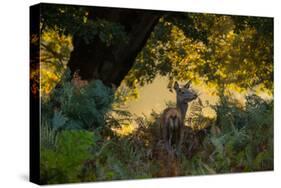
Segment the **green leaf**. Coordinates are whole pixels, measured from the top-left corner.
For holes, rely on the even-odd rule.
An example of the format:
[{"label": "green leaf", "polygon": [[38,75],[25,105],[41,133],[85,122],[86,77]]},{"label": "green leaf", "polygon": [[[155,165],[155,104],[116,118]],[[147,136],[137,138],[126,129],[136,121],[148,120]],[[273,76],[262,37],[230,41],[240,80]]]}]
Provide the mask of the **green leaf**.
[{"label": "green leaf", "polygon": [[52,125],[55,131],[56,130],[57,130],[63,127],[68,119],[66,119],[68,118],[64,116],[61,111],[56,111],[55,110],[54,115],[52,119]]}]

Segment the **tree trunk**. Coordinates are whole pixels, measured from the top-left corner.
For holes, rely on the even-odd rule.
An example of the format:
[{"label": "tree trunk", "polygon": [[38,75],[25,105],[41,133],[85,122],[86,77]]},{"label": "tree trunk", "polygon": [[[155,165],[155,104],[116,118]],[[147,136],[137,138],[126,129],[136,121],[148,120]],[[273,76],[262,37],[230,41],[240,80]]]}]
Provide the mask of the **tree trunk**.
[{"label": "tree trunk", "polygon": [[99,79],[108,85],[114,84],[115,86],[119,86],[121,82],[130,70],[138,54],[144,46],[160,16],[160,12],[139,10],[127,9],[118,9],[98,8],[89,13],[89,19],[105,19],[105,20],[118,23],[124,26],[128,39],[127,43],[124,43],[116,45],[108,46],[100,40],[98,36],[88,44],[81,38],[75,35],[73,41],[74,49],[71,54],[69,64],[70,69],[72,73],[78,70],[81,77],[86,80]]}]

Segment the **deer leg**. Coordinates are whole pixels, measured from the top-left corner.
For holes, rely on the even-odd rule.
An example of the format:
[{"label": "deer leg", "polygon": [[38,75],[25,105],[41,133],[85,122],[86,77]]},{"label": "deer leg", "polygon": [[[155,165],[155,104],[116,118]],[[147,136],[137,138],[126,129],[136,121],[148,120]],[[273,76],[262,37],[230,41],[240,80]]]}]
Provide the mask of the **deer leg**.
[{"label": "deer leg", "polygon": [[161,125],[161,138],[165,143],[167,140],[168,136],[168,132],[167,121],[165,120]]},{"label": "deer leg", "polygon": [[174,127],[174,123],[172,119],[170,117],[168,127],[169,132],[168,130],[169,135],[168,140],[168,141],[171,147],[172,145],[172,140]]},{"label": "deer leg", "polygon": [[181,147],[183,140],[184,134],[184,130],[182,126],[183,125],[180,125],[178,131],[178,136],[177,147],[177,151],[180,152],[181,151]]}]

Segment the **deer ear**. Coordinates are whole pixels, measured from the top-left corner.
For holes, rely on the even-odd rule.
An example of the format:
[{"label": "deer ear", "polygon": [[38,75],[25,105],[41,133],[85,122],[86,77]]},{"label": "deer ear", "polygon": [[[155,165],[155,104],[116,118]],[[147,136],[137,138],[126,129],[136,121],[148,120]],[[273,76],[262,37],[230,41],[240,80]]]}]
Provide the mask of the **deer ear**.
[{"label": "deer ear", "polygon": [[183,86],[188,89],[190,87],[191,81],[189,81]]},{"label": "deer ear", "polygon": [[179,85],[177,81],[174,83],[174,89],[177,90],[179,89]]}]

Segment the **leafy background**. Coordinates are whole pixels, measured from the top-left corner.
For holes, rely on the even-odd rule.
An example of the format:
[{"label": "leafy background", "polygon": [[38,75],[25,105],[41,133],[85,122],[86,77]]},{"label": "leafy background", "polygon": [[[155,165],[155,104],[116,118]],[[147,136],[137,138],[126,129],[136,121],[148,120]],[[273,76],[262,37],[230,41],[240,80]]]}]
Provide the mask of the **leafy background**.
[{"label": "leafy background", "polygon": [[[49,9],[43,17],[41,43],[41,86],[40,90],[42,101],[41,150],[41,182],[44,184],[145,178],[186,175],[194,175],[272,170],[273,166],[273,50],[271,19],[250,17],[242,19],[240,17],[204,14],[187,14],[185,23],[172,17],[160,18],[143,49],[139,53],[131,70],[116,91],[99,80],[84,81],[81,77],[71,75],[67,65],[73,46],[73,36],[79,34],[87,42],[93,40],[95,35],[108,46],[126,41],[126,33],[121,25],[103,20],[87,21],[86,10],[64,6],[59,8]],[[200,90],[212,90],[212,95],[217,97],[217,101],[209,101],[202,97],[191,105],[186,119],[185,136],[182,153],[176,158],[166,153],[158,143],[159,135],[157,135],[158,121],[161,112],[151,109],[150,115],[133,114],[127,107],[129,103],[142,97],[139,92],[141,88],[154,82],[158,75],[167,77],[167,92],[174,80],[184,81],[192,80],[195,85],[203,85]],[[203,109],[209,108],[215,114],[210,117]],[[58,9],[63,16],[59,18],[54,16]],[[243,100],[236,99],[235,92],[242,96]],[[31,75],[33,80],[37,78],[35,70]],[[166,106],[175,105],[170,100]],[[75,24],[68,24],[70,18]],[[194,36],[202,32],[202,36]]]}]

